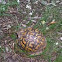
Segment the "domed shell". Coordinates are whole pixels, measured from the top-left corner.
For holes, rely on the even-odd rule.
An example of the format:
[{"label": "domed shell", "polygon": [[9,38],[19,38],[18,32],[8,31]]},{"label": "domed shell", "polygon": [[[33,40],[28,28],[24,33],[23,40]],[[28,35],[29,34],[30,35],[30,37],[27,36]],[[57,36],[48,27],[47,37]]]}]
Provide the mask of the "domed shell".
[{"label": "domed shell", "polygon": [[38,52],[39,50],[39,52],[43,50],[46,46],[46,40],[42,33],[37,29],[34,29],[31,27],[25,29],[21,29],[17,32],[18,36],[18,44],[20,48],[26,51],[31,52]]}]

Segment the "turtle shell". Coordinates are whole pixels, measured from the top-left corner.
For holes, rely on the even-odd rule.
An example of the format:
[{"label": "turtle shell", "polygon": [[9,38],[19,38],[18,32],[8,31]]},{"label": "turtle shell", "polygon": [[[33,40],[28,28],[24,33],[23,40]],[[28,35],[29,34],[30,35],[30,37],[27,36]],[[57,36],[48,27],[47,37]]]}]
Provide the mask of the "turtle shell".
[{"label": "turtle shell", "polygon": [[22,49],[29,52],[33,53],[34,52],[39,52],[43,50],[46,46],[46,40],[42,33],[37,29],[32,29],[34,28],[30,27],[25,29],[21,29],[17,32],[18,38],[18,46]]}]

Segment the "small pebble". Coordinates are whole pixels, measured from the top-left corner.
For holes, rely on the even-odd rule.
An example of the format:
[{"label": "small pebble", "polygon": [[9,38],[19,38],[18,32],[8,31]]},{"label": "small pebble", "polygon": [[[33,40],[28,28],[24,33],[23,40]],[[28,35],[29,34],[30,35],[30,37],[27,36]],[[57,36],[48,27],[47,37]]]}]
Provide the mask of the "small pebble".
[{"label": "small pebble", "polygon": [[4,43],[5,43],[6,45],[7,41],[6,39]]},{"label": "small pebble", "polygon": [[19,2],[21,1],[17,0],[18,3],[21,3]]},{"label": "small pebble", "polygon": [[49,27],[46,27],[46,30],[49,30]]},{"label": "small pebble", "polygon": [[5,47],[7,53],[9,51],[8,47]]},{"label": "small pebble", "polygon": [[30,12],[29,15],[32,15],[32,12]]},{"label": "small pebble", "polygon": [[12,52],[12,49],[10,49],[10,52]]},{"label": "small pebble", "polygon": [[44,25],[46,22],[45,21],[41,21],[42,24]]},{"label": "small pebble", "polygon": [[38,1],[35,1],[34,4],[38,4]]},{"label": "small pebble", "polygon": [[3,6],[2,10],[5,11],[6,10]]},{"label": "small pebble", "polygon": [[5,0],[0,0],[0,3],[5,4],[6,4]]},{"label": "small pebble", "polygon": [[26,8],[31,9],[31,6],[27,4],[26,7]]},{"label": "small pebble", "polygon": [[56,45],[58,45],[58,42],[56,42]]},{"label": "small pebble", "polygon": [[56,1],[56,3],[59,3],[61,1]]},{"label": "small pebble", "polygon": [[62,40],[62,37],[60,37],[60,40]]},{"label": "small pebble", "polygon": [[62,2],[58,3],[61,5],[62,5]]},{"label": "small pebble", "polygon": [[31,20],[33,22],[37,22],[35,20]]},{"label": "small pebble", "polygon": [[13,44],[13,50],[14,48],[14,42]]},{"label": "small pebble", "polygon": [[11,25],[7,25],[7,29],[10,29],[11,27]]},{"label": "small pebble", "polygon": [[26,25],[24,24],[21,25],[24,27],[26,27]]},{"label": "small pebble", "polygon": [[1,49],[1,45],[0,47]]},{"label": "small pebble", "polygon": [[55,22],[55,19],[53,19],[52,22]]},{"label": "small pebble", "polygon": [[30,2],[30,0],[26,0],[29,2]]},{"label": "small pebble", "polygon": [[56,6],[56,5],[52,0],[52,3],[50,3],[54,6]]}]

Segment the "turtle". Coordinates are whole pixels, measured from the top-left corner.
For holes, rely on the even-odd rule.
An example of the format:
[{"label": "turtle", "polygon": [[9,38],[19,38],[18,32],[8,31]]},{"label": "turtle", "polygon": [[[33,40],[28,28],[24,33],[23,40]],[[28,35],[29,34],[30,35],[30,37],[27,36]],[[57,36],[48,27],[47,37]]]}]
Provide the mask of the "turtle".
[{"label": "turtle", "polygon": [[30,53],[31,54],[38,54],[43,51],[46,47],[47,44],[45,36],[43,36],[43,32],[42,34],[38,29],[31,28],[33,27],[27,27],[29,28],[21,29],[17,32],[17,45],[21,48],[19,49],[25,50],[25,51]]}]

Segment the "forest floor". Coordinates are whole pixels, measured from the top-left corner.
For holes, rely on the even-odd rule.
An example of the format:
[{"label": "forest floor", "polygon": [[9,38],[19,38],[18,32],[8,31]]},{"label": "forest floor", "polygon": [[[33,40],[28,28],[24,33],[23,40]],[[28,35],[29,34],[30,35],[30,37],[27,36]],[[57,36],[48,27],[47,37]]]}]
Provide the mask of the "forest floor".
[{"label": "forest floor", "polygon": [[[43,0],[19,0],[21,1],[17,0],[12,0],[14,1],[8,0],[3,0],[5,1],[0,0],[0,62],[62,62],[62,1],[60,0],[52,0],[51,2],[48,0],[47,1]],[[47,43],[47,45],[44,51],[41,55],[33,57],[34,56],[30,57],[27,57],[16,53],[14,49],[15,46],[14,46],[16,42],[16,35],[14,33],[18,31],[19,28],[25,28],[30,26],[33,26],[34,28],[38,28],[44,35],[46,39]]]}]

